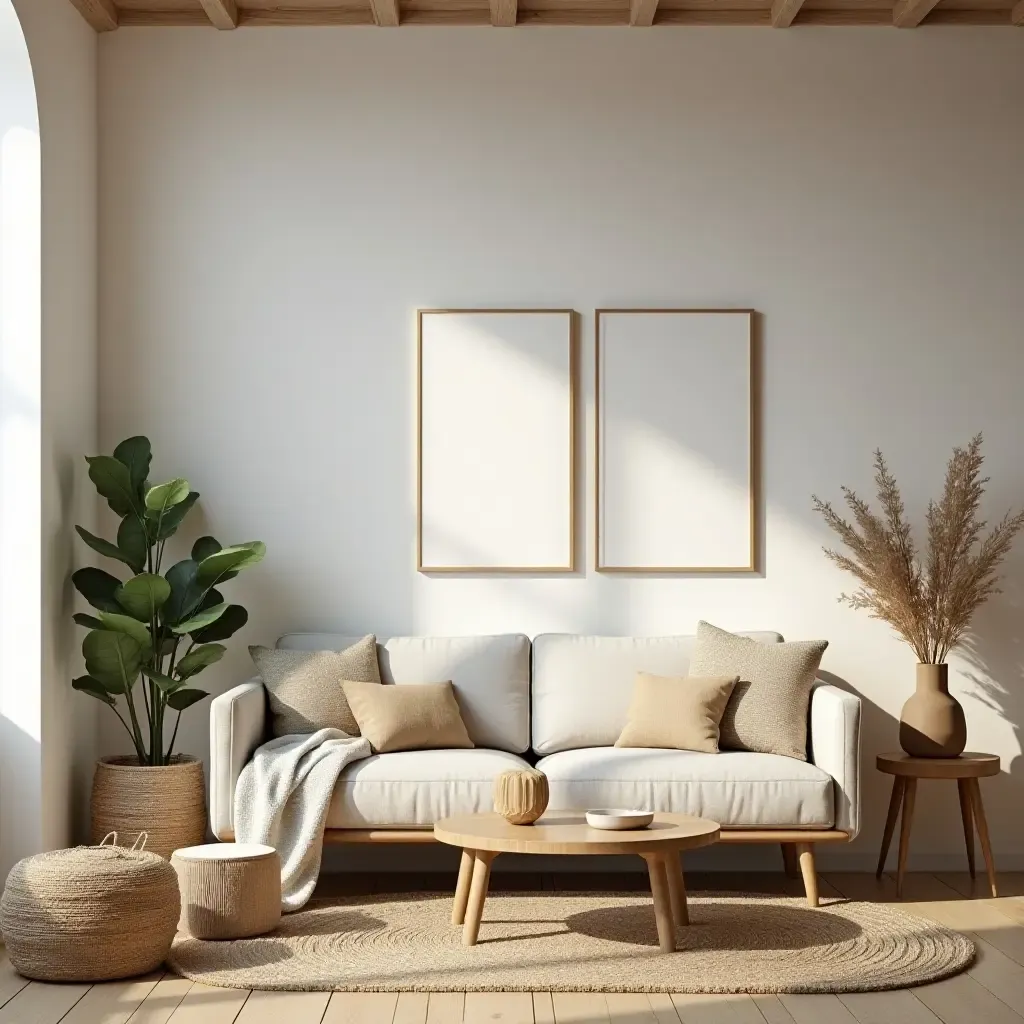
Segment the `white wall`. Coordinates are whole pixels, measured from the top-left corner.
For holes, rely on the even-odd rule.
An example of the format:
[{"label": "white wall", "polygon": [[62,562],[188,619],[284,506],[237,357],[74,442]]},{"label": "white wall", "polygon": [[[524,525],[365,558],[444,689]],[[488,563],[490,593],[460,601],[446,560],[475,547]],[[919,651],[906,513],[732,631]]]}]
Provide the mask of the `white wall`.
[{"label": "white wall", "polygon": [[[865,832],[852,853],[867,865],[877,844],[889,788],[873,771],[874,752],[896,746],[896,717],[913,684],[913,656],[881,625],[835,603],[847,582],[819,554],[826,535],[809,508],[811,491],[835,497],[842,482],[869,491],[871,449],[884,447],[919,520],[954,444],[986,431],[992,515],[1024,499],[1023,431],[1024,215],[1024,34],[1001,29],[862,29],[522,30],[462,30],[123,30],[100,40],[101,208],[100,436],[104,450],[135,430],[153,437],[159,473],[187,475],[202,493],[206,528],[223,540],[265,539],[269,558],[231,587],[253,613],[223,664],[203,678],[223,689],[250,675],[244,643],[267,642],[289,628],[436,634],[493,631],[691,632],[699,616],[728,628],[777,628],[791,638],[829,638],[824,668],[848,681],[865,698]],[[757,579],[605,578],[589,570],[562,578],[428,578],[414,572],[414,309],[419,306],[571,306],[584,313],[585,473],[592,462],[592,309],[605,305],[752,306],[764,314],[764,574]],[[953,683],[969,714],[971,746],[1001,753],[1005,774],[986,786],[994,844],[1003,863],[1024,866],[1024,768],[1018,731],[1024,720],[1024,542],[1008,567],[1007,591],[980,616],[977,660],[958,663]],[[962,848],[955,794],[933,786],[921,794],[914,844],[919,865],[959,864]],[[187,750],[206,751],[206,715],[196,710],[182,729]],[[586,480],[585,562],[592,566],[592,488]],[[112,718],[104,723],[103,746],[121,745]]]}]

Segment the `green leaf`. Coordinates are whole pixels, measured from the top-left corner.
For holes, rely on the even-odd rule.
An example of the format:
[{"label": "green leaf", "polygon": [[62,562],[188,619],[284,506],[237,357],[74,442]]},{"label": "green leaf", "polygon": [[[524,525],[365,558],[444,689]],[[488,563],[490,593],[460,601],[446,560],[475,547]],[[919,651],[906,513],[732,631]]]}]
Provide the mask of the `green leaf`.
[{"label": "green leaf", "polygon": [[227,649],[222,644],[211,643],[193,648],[174,668],[181,679],[186,679],[198,673],[210,665],[220,660]]},{"label": "green leaf", "polygon": [[103,623],[96,617],[83,613],[74,613],[73,618],[74,622],[81,626],[93,629],[104,628]]},{"label": "green leaf", "polygon": [[100,495],[106,499],[110,508],[118,515],[123,517],[137,510],[137,503],[129,469],[115,457],[102,456],[86,457],[89,465],[89,475]]},{"label": "green leaf", "polygon": [[214,538],[210,536],[199,537],[193,546],[191,553],[191,558],[197,562],[201,562],[206,558],[222,550],[222,545]]},{"label": "green leaf", "polygon": [[207,692],[197,689],[187,688],[185,689],[180,689],[168,696],[167,701],[168,706],[175,710],[180,711],[184,710],[208,696]]},{"label": "green leaf", "polygon": [[151,532],[151,536],[154,541],[166,539],[174,534],[187,514],[199,497],[199,492],[190,492],[185,500],[167,509],[159,523],[154,519],[147,519],[147,525]]},{"label": "green leaf", "polygon": [[256,564],[262,560],[265,554],[266,548],[263,542],[256,541],[224,548],[199,562],[197,573],[197,583],[204,588],[213,586],[228,574]]},{"label": "green leaf", "polygon": [[128,692],[137,680],[144,655],[143,646],[130,636],[124,633],[105,630],[94,630],[85,637],[82,647],[88,674],[95,679],[109,692],[118,693]]},{"label": "green leaf", "polygon": [[158,686],[163,693],[168,694],[173,692],[178,689],[182,688],[185,684],[185,680],[177,680],[153,669],[143,666],[141,670],[144,675]]},{"label": "green leaf", "polygon": [[116,599],[116,593],[121,586],[121,581],[103,570],[92,567],[86,567],[76,571],[72,576],[73,585],[92,607],[102,611],[119,612],[121,608]]},{"label": "green leaf", "polygon": [[116,706],[116,700],[103,686],[99,681],[89,676],[83,676],[72,680],[72,687],[76,690],[87,694],[111,706]]},{"label": "green leaf", "polygon": [[102,628],[125,634],[136,640],[143,648],[145,652],[151,652],[152,644],[152,639],[149,629],[141,622],[135,618],[121,614],[100,612],[101,629]]},{"label": "green leaf", "polygon": [[129,515],[122,520],[117,533],[117,545],[122,555],[122,559],[130,565],[135,573],[141,573],[145,568],[150,547],[150,541],[145,527],[138,517],[134,515]]},{"label": "green leaf", "polygon": [[[124,552],[116,545],[91,533],[80,526],[75,525],[75,529],[79,535],[92,549],[105,556],[122,562],[132,567],[132,564]],[[135,520],[134,516],[129,516],[123,522]]]},{"label": "green leaf", "polygon": [[199,605],[203,598],[204,591],[197,585],[196,576],[198,565],[194,560],[186,559],[175,564],[165,574],[171,590],[170,596],[162,611],[163,622],[173,625],[188,618]]},{"label": "green leaf", "polygon": [[156,611],[163,606],[170,596],[171,588],[167,580],[157,574],[143,573],[134,577],[118,589],[116,597],[120,606],[139,621],[148,622],[152,619]]},{"label": "green leaf", "polygon": [[134,436],[123,441],[115,447],[112,456],[128,468],[130,479],[134,493],[139,495],[148,475],[152,457],[151,443],[146,436]]},{"label": "green leaf", "polygon": [[245,626],[248,620],[248,615],[246,609],[239,605],[228,605],[223,614],[210,626],[191,633],[192,639],[198,644],[227,639],[240,629]]},{"label": "green leaf", "polygon": [[226,603],[213,606],[206,610],[198,612],[186,621],[171,627],[171,631],[176,634],[182,635],[205,628],[218,620],[228,608]]},{"label": "green leaf", "polygon": [[190,493],[188,481],[181,478],[176,478],[152,487],[145,494],[145,504],[148,517],[159,519],[167,509],[184,501]]}]

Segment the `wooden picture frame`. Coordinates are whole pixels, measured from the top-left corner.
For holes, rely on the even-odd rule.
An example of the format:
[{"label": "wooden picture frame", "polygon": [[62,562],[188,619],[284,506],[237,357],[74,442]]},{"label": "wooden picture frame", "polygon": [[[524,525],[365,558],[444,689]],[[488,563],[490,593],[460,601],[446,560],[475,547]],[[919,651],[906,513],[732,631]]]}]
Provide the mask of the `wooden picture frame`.
[{"label": "wooden picture frame", "polygon": [[[759,447],[756,312],[750,309],[607,309],[595,310],[595,570],[603,573],[700,574],[749,574],[758,572]],[[694,374],[679,371],[690,359]]]},{"label": "wooden picture frame", "polygon": [[417,314],[417,493],[416,555],[418,572],[451,574],[568,573],[576,571],[576,424],[578,393],[577,315],[572,309],[418,309]]}]

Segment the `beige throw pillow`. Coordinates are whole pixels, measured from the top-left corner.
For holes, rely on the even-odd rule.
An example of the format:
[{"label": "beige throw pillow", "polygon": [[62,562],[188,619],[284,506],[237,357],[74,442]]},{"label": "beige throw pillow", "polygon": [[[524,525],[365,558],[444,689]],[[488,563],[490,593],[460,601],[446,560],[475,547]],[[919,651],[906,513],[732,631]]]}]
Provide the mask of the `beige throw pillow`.
[{"label": "beige throw pillow", "polygon": [[345,680],[343,687],[350,706],[362,733],[369,741],[375,754],[410,750],[431,749],[469,748],[474,746],[464,725],[451,681],[431,684],[385,685],[381,686]]},{"label": "beige throw pillow", "polygon": [[707,753],[717,753],[719,749],[719,724],[738,677],[691,678],[665,677],[639,672],[636,676],[627,722],[615,745],[619,747],[648,747],[697,751]]},{"label": "beige throw pillow", "polygon": [[369,635],[343,651],[302,651],[250,646],[249,652],[267,690],[272,719],[271,731],[273,736],[311,733],[323,728],[335,728],[353,736],[359,735],[359,727],[351,711],[342,686],[342,680],[351,679],[380,685],[375,635]]},{"label": "beige throw pillow", "polygon": [[739,681],[734,688],[721,722],[721,748],[780,754],[807,761],[807,723],[810,694],[827,641],[765,643],[732,634],[702,621],[698,625],[695,652],[689,670],[695,676],[738,674]]}]

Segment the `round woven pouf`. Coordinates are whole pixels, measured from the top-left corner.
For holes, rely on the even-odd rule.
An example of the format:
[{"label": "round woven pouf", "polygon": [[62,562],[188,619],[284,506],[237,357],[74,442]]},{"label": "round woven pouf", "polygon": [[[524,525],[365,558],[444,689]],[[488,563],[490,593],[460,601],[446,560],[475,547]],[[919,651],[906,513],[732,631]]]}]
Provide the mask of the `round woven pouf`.
[{"label": "round woven pouf", "polygon": [[0,906],[0,925],[12,965],[22,976],[52,982],[94,982],[125,978],[153,971],[166,957],[175,934],[179,913],[178,879],[169,863],[155,854],[110,845],[54,851],[20,860],[9,873]]},{"label": "round woven pouf", "polygon": [[177,875],[181,898],[180,929],[199,939],[235,939],[261,935],[276,928],[281,918],[281,871],[279,855],[274,848],[265,845],[224,843],[203,845],[180,849],[173,854],[171,863]]}]

